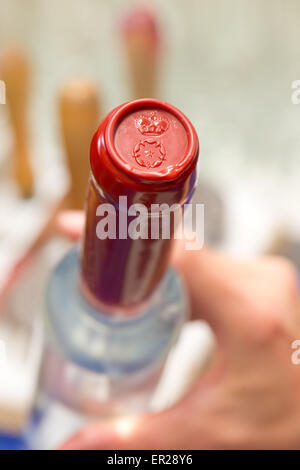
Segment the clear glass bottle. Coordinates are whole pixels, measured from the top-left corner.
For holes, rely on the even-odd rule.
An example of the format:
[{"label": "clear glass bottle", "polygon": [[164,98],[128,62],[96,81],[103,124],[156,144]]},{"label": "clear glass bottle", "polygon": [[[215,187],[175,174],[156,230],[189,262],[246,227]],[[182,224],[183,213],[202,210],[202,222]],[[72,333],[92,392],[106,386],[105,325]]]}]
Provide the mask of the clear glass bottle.
[{"label": "clear glass bottle", "polygon": [[[146,409],[158,382],[168,354],[177,338],[188,311],[188,303],[183,284],[175,270],[168,265],[175,226],[170,229],[170,237],[166,239],[160,235],[151,240],[151,229],[148,225],[148,235],[137,239],[115,236],[124,220],[124,206],[120,203],[126,196],[126,211],[133,204],[143,204],[148,211],[149,223],[153,214],[149,211],[153,204],[182,205],[189,200],[193,192],[198,151],[198,140],[192,125],[181,112],[169,104],[156,100],[145,99],[127,103],[113,110],[100,126],[91,143],[91,175],[86,207],[86,226],[81,248],[76,247],[62,259],[50,277],[46,294],[46,320],[47,338],[42,375],[43,388],[48,398],[42,428],[39,432],[39,447],[55,446],[86,419],[137,413]],[[102,204],[111,204],[116,214],[113,236],[100,239],[96,224],[106,216],[96,209]],[[133,216],[128,214],[124,225],[128,228]],[[51,429],[56,429],[54,442],[50,439]]]}]

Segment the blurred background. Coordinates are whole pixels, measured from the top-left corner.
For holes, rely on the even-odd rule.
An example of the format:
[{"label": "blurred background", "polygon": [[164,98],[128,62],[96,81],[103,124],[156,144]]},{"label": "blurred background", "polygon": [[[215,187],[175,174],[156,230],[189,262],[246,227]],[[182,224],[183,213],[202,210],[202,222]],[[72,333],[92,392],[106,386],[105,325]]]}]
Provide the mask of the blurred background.
[{"label": "blurred background", "polygon": [[[0,104],[0,296],[11,284],[8,280],[39,238],[68,189],[72,172],[65,135],[60,100],[63,87],[72,78],[87,79],[93,93],[97,93],[99,120],[116,106],[138,96],[132,82],[125,23],[132,8],[146,8],[155,23],[155,62],[149,52],[149,71],[154,65],[157,72],[152,95],[175,105],[187,115],[195,126],[200,142],[199,182],[195,200],[205,203],[206,241],[240,256],[249,256],[268,252],[288,255],[296,262],[300,262],[299,248],[300,232],[299,199],[300,106],[292,102],[292,83],[300,77],[300,34],[299,25],[300,5],[297,0],[227,0],[223,2],[208,0],[154,0],[150,2],[123,0],[9,0],[0,0],[0,53],[5,57],[9,48],[17,48],[27,64],[19,76],[28,75],[28,93],[25,116],[27,132],[26,142],[34,181],[33,197],[21,197],[17,182],[11,171],[11,155],[16,135],[10,112],[11,102]],[[7,81],[6,61],[0,70],[0,79]],[[29,290],[37,292],[37,273]],[[14,302],[23,297],[14,291]],[[37,272],[43,272],[41,260]]]},{"label": "blurred background", "polygon": [[[234,227],[229,228],[230,236],[226,238],[229,249],[245,252],[263,248],[258,240],[256,221],[268,225],[272,224],[297,225],[297,170],[300,135],[298,131],[300,107],[291,103],[291,83],[299,77],[300,34],[298,25],[299,3],[295,0],[282,1],[278,0],[248,0],[217,2],[206,0],[153,0],[149,8],[156,14],[160,34],[159,77],[156,96],[170,102],[183,110],[193,123],[199,135],[201,148],[200,176],[226,192],[238,187],[241,191],[239,198],[250,199],[250,207],[238,217],[240,225],[246,229],[244,234]],[[32,156],[35,170],[41,179],[40,168],[48,168],[61,162],[63,153],[57,111],[57,95],[64,82],[74,76],[88,77],[95,82],[100,96],[102,116],[118,104],[132,98],[120,30],[120,19],[129,7],[146,3],[126,0],[54,0],[50,3],[45,0],[12,0],[8,3],[0,0],[0,44],[2,48],[11,43],[21,46],[31,63],[32,71],[29,109]],[[9,151],[9,125],[6,106],[0,106],[0,162],[4,162]],[[260,211],[265,210],[264,217],[273,219],[261,221]],[[235,206],[243,201],[230,202]]]}]

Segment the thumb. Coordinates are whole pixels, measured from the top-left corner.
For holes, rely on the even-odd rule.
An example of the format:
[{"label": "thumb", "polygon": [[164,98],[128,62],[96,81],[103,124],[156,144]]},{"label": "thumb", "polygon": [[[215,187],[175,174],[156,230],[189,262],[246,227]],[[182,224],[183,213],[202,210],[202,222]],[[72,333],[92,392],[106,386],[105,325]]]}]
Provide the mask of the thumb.
[{"label": "thumb", "polygon": [[150,414],[139,417],[130,417],[122,418],[113,422],[98,422],[90,424],[73,436],[61,446],[61,450],[73,450],[77,449],[84,450],[112,450],[116,449],[120,450],[163,449],[189,448],[199,444],[199,433],[195,437],[195,432],[189,432],[183,428],[187,423],[186,416],[190,416],[191,410],[187,411],[184,401],[172,408],[156,414]]}]

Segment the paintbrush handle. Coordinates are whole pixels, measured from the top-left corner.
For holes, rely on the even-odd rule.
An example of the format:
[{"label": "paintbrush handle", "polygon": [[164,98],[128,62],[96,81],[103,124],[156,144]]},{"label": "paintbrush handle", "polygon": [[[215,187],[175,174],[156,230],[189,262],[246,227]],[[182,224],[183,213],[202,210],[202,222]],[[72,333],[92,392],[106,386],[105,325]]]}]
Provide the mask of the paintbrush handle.
[{"label": "paintbrush handle", "polygon": [[89,152],[90,142],[99,122],[99,101],[96,88],[88,79],[73,79],[66,84],[62,90],[59,99],[59,109],[61,129],[65,150],[67,163],[70,174],[69,202],[69,206],[74,209],[81,209],[83,208],[89,175]]},{"label": "paintbrush handle", "polygon": [[148,98],[155,97],[156,92],[158,65],[158,52],[160,39],[159,36],[156,16],[151,12],[143,8],[138,7],[128,11],[122,20],[121,24],[122,34],[129,76],[131,86],[134,99],[141,98]]},{"label": "paintbrush handle", "polygon": [[29,156],[28,119],[27,113],[28,109],[29,88],[30,80],[30,66],[26,57],[21,50],[15,47],[11,47],[5,51],[2,58],[1,65],[1,74],[6,86],[6,100],[9,110],[12,129],[14,136],[14,148],[13,157],[14,175],[17,182],[24,197],[32,195],[34,183],[34,179]]}]

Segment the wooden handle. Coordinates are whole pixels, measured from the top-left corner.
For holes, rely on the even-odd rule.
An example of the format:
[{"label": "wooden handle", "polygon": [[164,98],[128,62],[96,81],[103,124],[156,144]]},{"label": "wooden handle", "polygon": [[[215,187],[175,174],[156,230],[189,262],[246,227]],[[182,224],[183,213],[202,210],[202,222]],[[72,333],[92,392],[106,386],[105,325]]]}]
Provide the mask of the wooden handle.
[{"label": "wooden handle", "polygon": [[14,149],[13,156],[14,176],[24,198],[33,195],[34,179],[29,156],[28,121],[27,117],[30,75],[30,66],[24,53],[16,47],[9,47],[3,54],[0,66],[1,73],[1,77],[4,81],[6,86],[6,100],[9,110],[13,135],[14,133]]},{"label": "wooden handle", "polygon": [[89,175],[90,168],[89,159],[89,151],[91,139],[99,123],[99,103],[96,88],[88,79],[72,79],[62,89],[59,99],[59,107],[62,135],[65,147],[67,162],[70,173],[69,207],[73,209],[82,209],[84,205],[86,191]]},{"label": "wooden handle", "polygon": [[156,87],[158,67],[158,54],[159,36],[156,22],[156,18],[154,14],[144,8],[137,7],[128,12],[124,17],[121,24],[123,35],[123,39],[131,86],[134,99],[141,98],[154,98],[156,94]]}]

